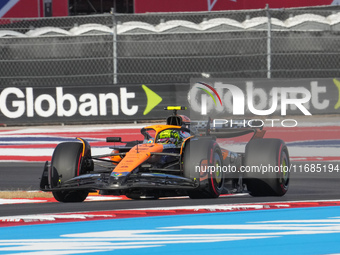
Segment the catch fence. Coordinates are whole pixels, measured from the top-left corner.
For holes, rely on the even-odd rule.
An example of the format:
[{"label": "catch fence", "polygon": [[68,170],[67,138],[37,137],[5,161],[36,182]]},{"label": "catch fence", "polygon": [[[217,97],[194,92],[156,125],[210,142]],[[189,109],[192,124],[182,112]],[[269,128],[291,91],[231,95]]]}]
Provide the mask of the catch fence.
[{"label": "catch fence", "polygon": [[0,87],[51,86],[68,85],[77,86],[101,84],[152,84],[189,83],[191,78],[205,77],[220,78],[323,78],[340,77],[340,8],[330,7],[287,9],[271,9],[194,13],[117,14],[113,13],[100,15],[44,18],[34,19],[0,19]]}]

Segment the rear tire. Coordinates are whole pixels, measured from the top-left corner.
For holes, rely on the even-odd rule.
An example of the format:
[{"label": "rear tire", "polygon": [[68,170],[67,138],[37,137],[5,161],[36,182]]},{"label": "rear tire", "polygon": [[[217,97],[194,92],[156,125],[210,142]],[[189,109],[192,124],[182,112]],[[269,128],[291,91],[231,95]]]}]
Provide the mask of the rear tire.
[{"label": "rear tire", "polygon": [[284,142],[279,139],[256,139],[249,142],[246,147],[245,159],[244,164],[247,169],[256,169],[260,172],[246,172],[244,176],[244,181],[251,196],[283,196],[288,191],[289,181],[289,166],[290,164],[288,150]]},{"label": "rear tire", "polygon": [[[66,142],[58,144],[54,151],[52,158],[51,165],[51,187],[56,188],[60,187],[66,181],[82,174],[81,166],[82,158],[83,144],[76,142]],[[61,190],[59,191],[54,191],[52,192],[55,199],[60,202],[81,202],[85,200],[89,192],[86,190]]]},{"label": "rear tire", "polygon": [[222,170],[223,166],[223,160],[221,150],[217,143],[210,138],[206,139],[190,140],[185,146],[184,152],[183,165],[184,177],[199,181],[199,187],[194,190],[189,190],[188,193],[189,197],[193,199],[208,198],[218,198],[222,191],[224,186],[224,175]]}]

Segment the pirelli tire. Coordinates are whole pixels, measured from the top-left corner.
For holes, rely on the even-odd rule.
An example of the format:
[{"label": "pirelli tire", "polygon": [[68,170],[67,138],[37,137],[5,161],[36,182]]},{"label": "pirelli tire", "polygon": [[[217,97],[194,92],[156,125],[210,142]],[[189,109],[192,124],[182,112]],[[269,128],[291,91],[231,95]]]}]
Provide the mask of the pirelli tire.
[{"label": "pirelli tire", "polygon": [[[199,183],[199,187],[193,190],[189,190],[188,193],[189,197],[194,199],[205,198],[215,198],[219,197],[224,187],[224,174],[222,170],[223,164],[223,160],[221,150],[219,146],[215,140],[210,137],[210,138],[193,139],[187,142],[186,142],[183,154],[183,169],[184,177],[186,177],[196,181]],[[209,168],[211,166],[214,168]]]},{"label": "pirelli tire", "polygon": [[288,190],[290,177],[289,168],[290,164],[289,155],[287,147],[283,141],[279,139],[256,139],[249,142],[246,147],[244,162],[244,171],[243,175],[245,184],[251,196],[284,196]]},{"label": "pirelli tire", "polygon": [[[57,188],[62,187],[63,183],[66,181],[82,174],[82,160],[83,144],[79,142],[65,142],[57,145],[52,156],[51,165],[51,188]],[[83,202],[88,195],[89,191],[85,190],[69,190],[65,189],[65,190],[52,191],[54,197],[57,201],[62,202]]]}]

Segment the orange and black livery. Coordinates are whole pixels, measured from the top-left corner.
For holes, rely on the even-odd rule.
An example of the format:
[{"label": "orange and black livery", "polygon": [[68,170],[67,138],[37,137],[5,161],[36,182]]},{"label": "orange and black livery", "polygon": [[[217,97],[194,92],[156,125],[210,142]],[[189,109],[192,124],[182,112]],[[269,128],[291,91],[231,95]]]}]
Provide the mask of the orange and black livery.
[{"label": "orange and black livery", "polygon": [[[108,153],[103,155],[92,155],[90,143],[79,137],[76,142],[67,142],[58,144],[53,153],[51,162],[46,162],[40,184],[41,191],[52,191],[55,199],[61,202],[83,202],[90,191],[98,191],[104,195],[125,195],[130,198],[135,199],[150,198],[154,199],[164,196],[188,196],[192,198],[216,198],[225,193],[246,192],[253,196],[282,196],[287,192],[289,184],[289,155],[285,143],[279,139],[264,139],[265,131],[260,128],[246,127],[240,128],[228,127],[212,128],[210,118],[203,124],[198,125],[185,115],[179,115],[178,111],[187,110],[182,106],[169,106],[164,109],[174,112],[166,120],[166,124],[157,124],[141,128],[142,141],[122,141],[121,137],[107,137],[108,147]],[[244,151],[235,152],[221,146],[218,142],[221,138],[226,139],[251,133],[253,134]],[[269,172],[254,171],[265,165],[269,165],[282,170]]]}]

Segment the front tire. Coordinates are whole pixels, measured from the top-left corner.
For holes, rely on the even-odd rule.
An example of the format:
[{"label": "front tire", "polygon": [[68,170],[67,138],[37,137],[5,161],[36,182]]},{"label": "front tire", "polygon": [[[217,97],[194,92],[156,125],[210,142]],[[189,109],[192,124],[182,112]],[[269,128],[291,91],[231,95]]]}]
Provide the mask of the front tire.
[{"label": "front tire", "polygon": [[203,138],[205,139],[190,140],[185,146],[184,153],[183,165],[184,177],[190,178],[199,182],[199,186],[197,189],[188,191],[189,197],[194,199],[205,198],[218,198],[223,190],[224,185],[223,160],[221,150],[217,143],[210,138]]},{"label": "front tire", "polygon": [[[54,151],[51,162],[51,188],[57,188],[61,187],[64,182],[82,174],[81,163],[82,165],[82,158],[83,144],[76,142],[67,142],[58,144]],[[53,191],[52,193],[55,199],[60,202],[83,202],[86,198],[89,192],[86,190],[61,190],[59,191]]]},{"label": "front tire", "polygon": [[60,202],[82,202],[87,198],[89,192],[86,190],[78,190],[76,191],[53,191],[52,193],[55,199]]}]

